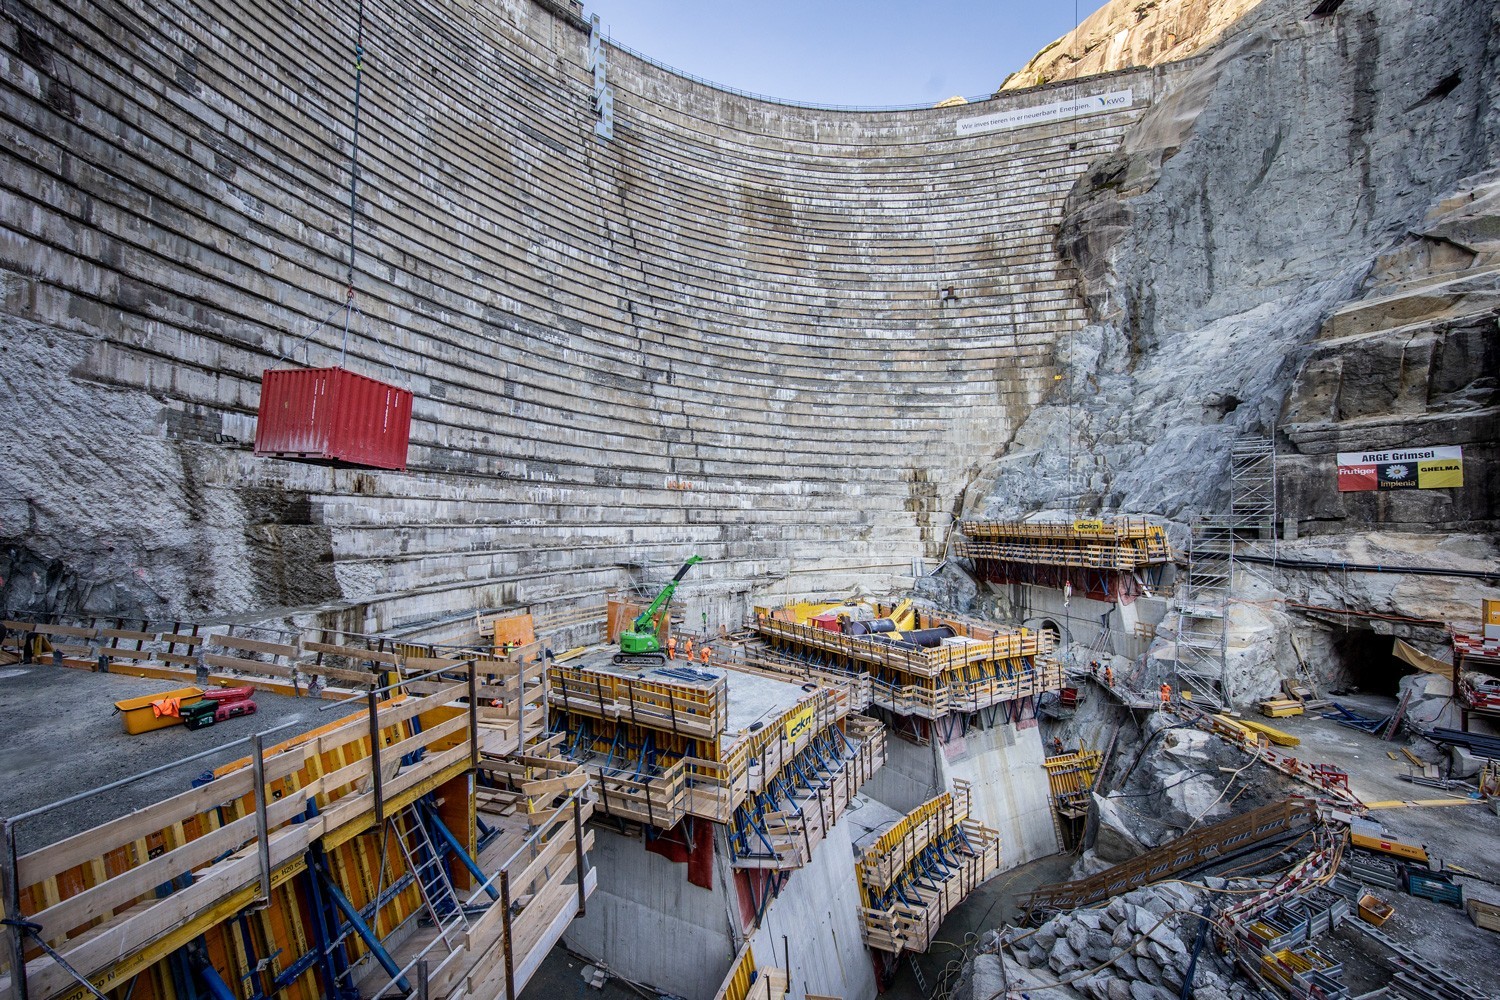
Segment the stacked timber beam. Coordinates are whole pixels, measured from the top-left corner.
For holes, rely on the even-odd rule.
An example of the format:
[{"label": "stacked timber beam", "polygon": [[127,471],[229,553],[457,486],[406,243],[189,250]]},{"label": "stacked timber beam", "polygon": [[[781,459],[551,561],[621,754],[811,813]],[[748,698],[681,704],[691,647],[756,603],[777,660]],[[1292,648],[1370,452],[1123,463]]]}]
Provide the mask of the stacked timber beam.
[{"label": "stacked timber beam", "polygon": [[926,952],[946,915],[1000,867],[1000,833],[969,818],[969,787],[958,781],[954,793],[944,793],[920,805],[879,837],[856,861],[856,870],[865,904],[861,911],[864,941],[873,949],[899,955],[901,951]]}]

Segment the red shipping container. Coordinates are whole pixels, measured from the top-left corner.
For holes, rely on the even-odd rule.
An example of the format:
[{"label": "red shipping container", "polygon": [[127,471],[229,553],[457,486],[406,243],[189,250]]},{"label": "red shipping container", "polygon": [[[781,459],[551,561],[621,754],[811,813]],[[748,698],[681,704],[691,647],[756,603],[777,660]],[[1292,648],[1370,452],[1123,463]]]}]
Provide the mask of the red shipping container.
[{"label": "red shipping container", "polygon": [[837,614],[831,613],[826,613],[821,615],[815,616],[810,619],[811,623],[816,627],[833,632],[841,632],[841,628]]},{"label": "red shipping container", "polygon": [[337,462],[358,466],[395,470],[406,470],[413,393],[339,367],[314,369],[277,369],[264,371],[255,444],[255,455]]}]

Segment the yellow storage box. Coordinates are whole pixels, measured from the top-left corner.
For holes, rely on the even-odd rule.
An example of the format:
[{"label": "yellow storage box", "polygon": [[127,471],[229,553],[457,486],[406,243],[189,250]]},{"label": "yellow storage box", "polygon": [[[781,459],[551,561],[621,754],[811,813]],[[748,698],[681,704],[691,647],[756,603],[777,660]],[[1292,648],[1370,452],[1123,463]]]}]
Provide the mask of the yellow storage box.
[{"label": "yellow storage box", "polygon": [[182,718],[174,714],[158,714],[153,705],[175,699],[179,707],[200,701],[204,692],[198,688],[188,687],[165,692],[122,700],[115,703],[115,710],[121,714],[124,732],[132,735],[144,733],[179,724]]}]

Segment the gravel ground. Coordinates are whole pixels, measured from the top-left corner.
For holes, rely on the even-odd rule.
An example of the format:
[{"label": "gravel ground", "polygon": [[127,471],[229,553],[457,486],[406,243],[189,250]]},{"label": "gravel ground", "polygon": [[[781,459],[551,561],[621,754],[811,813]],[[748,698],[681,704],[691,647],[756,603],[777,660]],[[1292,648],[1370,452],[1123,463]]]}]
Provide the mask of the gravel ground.
[{"label": "gravel ground", "polygon": [[0,724],[6,732],[0,747],[0,816],[12,816],[201,752],[223,746],[223,751],[23,822],[18,831],[18,848],[24,853],[189,788],[193,778],[218,765],[249,754],[245,738],[289,721],[294,724],[268,739],[278,741],[331,721],[338,712],[319,713],[324,701],[256,692],[257,714],[237,718],[194,732],[181,725],[134,736],[125,734],[113,707],[116,700],[164,692],[182,686],[170,680],[130,677],[48,665],[0,666]]}]

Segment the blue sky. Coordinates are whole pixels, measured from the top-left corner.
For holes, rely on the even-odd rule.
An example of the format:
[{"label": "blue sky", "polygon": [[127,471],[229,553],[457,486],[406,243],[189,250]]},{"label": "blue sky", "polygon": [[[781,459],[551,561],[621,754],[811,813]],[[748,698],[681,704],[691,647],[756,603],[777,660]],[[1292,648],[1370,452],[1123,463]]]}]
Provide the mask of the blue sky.
[{"label": "blue sky", "polygon": [[[598,14],[607,36],[675,68],[729,87],[778,98],[832,105],[886,106],[933,103],[956,94],[968,97],[988,95],[1041,48],[1075,27],[1075,0],[905,0],[764,0],[730,3],[707,0],[585,0],[586,15]],[[1084,18],[1104,4],[1102,0],[1077,0],[1077,17]]]}]

